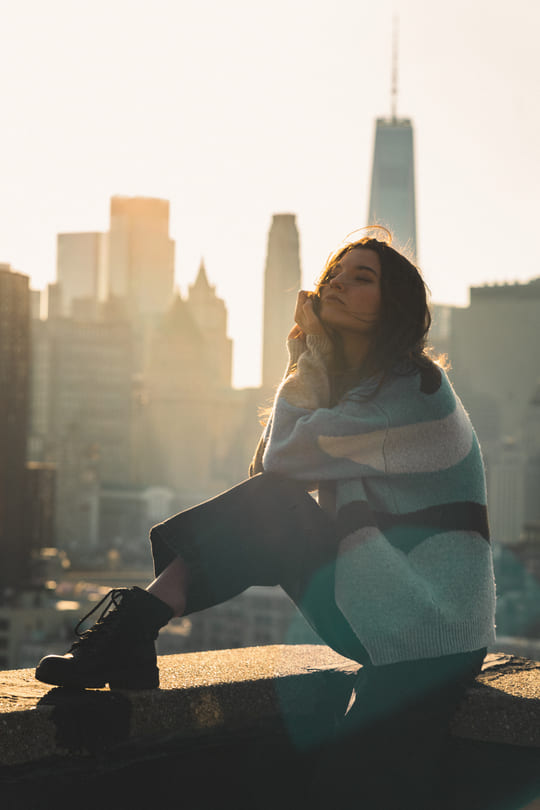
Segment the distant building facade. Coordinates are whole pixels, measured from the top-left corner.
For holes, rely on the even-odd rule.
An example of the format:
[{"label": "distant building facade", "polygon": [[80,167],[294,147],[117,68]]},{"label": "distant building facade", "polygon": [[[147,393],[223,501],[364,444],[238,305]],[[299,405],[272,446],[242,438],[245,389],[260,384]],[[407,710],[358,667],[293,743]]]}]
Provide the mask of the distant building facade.
[{"label": "distant building facade", "polygon": [[30,289],[30,297],[31,319],[39,319],[41,316],[41,308],[42,294],[41,290],[35,289]]},{"label": "distant building facade", "polygon": [[107,253],[108,243],[107,234],[99,232],[83,232],[57,234],[57,279],[61,292],[61,314],[68,317],[76,314],[77,309],[85,308],[87,313],[97,313],[97,303],[104,283],[107,266]]},{"label": "distant building facade", "polygon": [[174,267],[175,245],[169,234],[169,200],[154,198],[116,196],[111,198],[107,281],[104,296],[117,298],[125,302],[130,317],[134,318],[164,314],[171,305],[174,292]]},{"label": "distant building facade", "polygon": [[48,284],[46,292],[46,312],[47,318],[57,318],[62,317],[63,313],[62,291],[60,285],[57,281]]},{"label": "distant building facade", "polygon": [[[191,308],[191,297],[184,301],[179,296],[153,332],[142,377],[143,389],[135,434],[141,439],[139,454],[143,461],[139,468],[140,484],[144,486],[165,486],[182,495],[188,505],[198,502],[230,485],[230,474],[226,462],[242,411],[238,406],[242,395],[232,389],[230,380],[229,343],[225,330],[226,321],[219,316],[216,328],[201,329]],[[225,359],[225,366],[219,373],[215,362],[221,357]]]},{"label": "distant building facade", "polygon": [[157,642],[157,650],[160,655],[181,652],[221,649],[229,649],[272,644],[323,644],[322,640],[312,629],[292,601],[280,587],[253,586],[232,599],[184,618],[175,620],[160,632]]},{"label": "distant building facade", "polygon": [[514,437],[523,424],[528,405],[536,389],[540,375],[540,277],[528,283],[486,285],[470,288],[470,305],[465,308],[455,308],[452,313],[450,352],[452,375],[458,389],[468,406],[480,436],[487,448],[492,439],[498,440],[502,437]]},{"label": "distant building facade", "polygon": [[267,392],[276,388],[284,374],[286,363],[286,338],[294,322],[294,314],[298,291],[301,287],[301,276],[299,236],[294,213],[274,214],[268,237],[264,284],[262,388]]},{"label": "distant building facade", "polygon": [[452,308],[449,348],[450,376],[470,415],[481,442],[487,470],[488,497],[492,532],[495,540],[510,545],[517,544],[524,523],[540,517],[540,492],[540,420],[536,403],[540,378],[540,278],[526,283],[486,285],[470,288],[470,303],[468,307]]},{"label": "distant building facade", "polygon": [[7,587],[16,587],[27,575],[29,562],[21,526],[24,503],[28,430],[30,355],[30,324],[31,320],[29,278],[21,273],[13,271],[8,264],[0,264],[0,500],[0,591]]},{"label": "distant building facade", "polygon": [[431,304],[430,308],[432,321],[428,337],[428,344],[434,356],[447,356],[450,350],[450,346],[452,323],[452,314],[455,307],[451,305]]},{"label": "distant building facade", "polygon": [[387,118],[378,118],[376,122],[368,216],[368,225],[383,225],[391,231],[397,248],[405,250],[413,261],[417,261],[417,236],[414,149],[414,139],[413,126],[410,119],[393,117]]},{"label": "distant building facade", "polygon": [[56,533],[58,545],[67,550],[75,543],[91,545],[96,543],[97,529],[97,500],[100,483],[116,484],[129,482],[131,473],[132,339],[130,325],[125,321],[78,321],[71,318],[50,318],[33,324],[32,411],[30,448],[33,461],[53,462],[57,465],[56,492]]},{"label": "distant building facade", "polygon": [[540,378],[529,402],[525,418],[524,445],[526,449],[525,492],[525,522],[540,524]]},{"label": "distant building facade", "polygon": [[36,556],[41,549],[54,547],[55,543],[55,500],[56,478],[56,465],[51,463],[29,461],[26,465],[26,476],[22,523],[24,543],[28,550],[29,556]]},{"label": "distant building facade", "polygon": [[189,286],[188,301],[189,309],[206,345],[209,372],[215,376],[215,384],[224,387],[232,387],[232,341],[227,334],[227,312],[225,302],[216,295],[214,286],[209,284],[204,264],[202,260],[195,283]]}]

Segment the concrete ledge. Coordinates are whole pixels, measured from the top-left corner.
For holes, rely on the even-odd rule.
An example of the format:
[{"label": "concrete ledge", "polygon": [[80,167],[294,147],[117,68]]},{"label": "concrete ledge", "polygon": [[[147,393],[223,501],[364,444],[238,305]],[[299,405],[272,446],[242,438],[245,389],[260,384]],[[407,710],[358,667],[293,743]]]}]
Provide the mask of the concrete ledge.
[{"label": "concrete ledge", "polygon": [[511,655],[500,653],[488,655],[474,688],[470,690],[454,719],[452,730],[455,736],[490,743],[527,747],[540,748],[540,663]]},{"label": "concrete ledge", "polygon": [[[0,671],[0,768],[34,762],[57,756],[96,754],[130,741],[151,743],[176,736],[187,742],[223,734],[286,733],[287,718],[291,719],[290,733],[298,737],[314,734],[313,717],[323,737],[332,726],[336,702],[345,702],[358,664],[338,655],[325,646],[307,645],[278,645],[166,656],[159,657],[161,689],[148,691],[72,690],[52,688],[35,680],[33,670]],[[310,727],[309,733],[304,727],[303,718]]]},{"label": "concrete ledge", "polygon": [[[35,681],[33,670],[0,671],[0,774],[2,810],[35,810],[94,807],[108,790],[130,797],[126,804],[108,798],[109,806],[131,808],[153,806],[155,785],[167,791],[166,800],[175,801],[177,780],[189,791],[191,803],[182,805],[196,810],[235,807],[301,809],[306,779],[312,779],[313,764],[301,756],[331,735],[336,713],[344,710],[359,665],[321,645],[281,645],[159,657],[161,690],[133,692],[102,690],[75,691],[48,687]],[[528,808],[540,792],[540,663],[504,654],[488,655],[482,672],[459,709],[453,723],[455,746],[450,767],[460,797],[454,807],[464,810]],[[296,774],[303,768],[305,772],[296,785],[297,792],[284,799],[284,774]],[[246,804],[238,804],[237,796],[250,794]]]}]

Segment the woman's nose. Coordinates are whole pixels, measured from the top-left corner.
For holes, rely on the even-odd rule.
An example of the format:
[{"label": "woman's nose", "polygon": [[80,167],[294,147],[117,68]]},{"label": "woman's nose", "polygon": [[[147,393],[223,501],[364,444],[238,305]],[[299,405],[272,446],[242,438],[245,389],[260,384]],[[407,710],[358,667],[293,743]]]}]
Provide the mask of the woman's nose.
[{"label": "woman's nose", "polygon": [[343,282],[340,276],[335,276],[330,279],[329,284],[330,288],[336,288],[340,289],[343,288]]}]

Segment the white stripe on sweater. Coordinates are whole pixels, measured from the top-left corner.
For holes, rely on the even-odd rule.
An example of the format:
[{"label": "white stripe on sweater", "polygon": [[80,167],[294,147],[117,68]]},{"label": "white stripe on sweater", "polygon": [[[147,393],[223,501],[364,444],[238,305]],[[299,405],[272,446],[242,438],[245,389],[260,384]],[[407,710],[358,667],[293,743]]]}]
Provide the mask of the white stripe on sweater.
[{"label": "white stripe on sweater", "polygon": [[452,413],[443,419],[417,423],[346,436],[318,436],[318,443],[322,451],[335,458],[346,458],[358,463],[389,474],[396,473],[426,473],[450,468],[464,459],[471,450],[473,437],[472,426],[461,403],[456,397],[456,408]]}]

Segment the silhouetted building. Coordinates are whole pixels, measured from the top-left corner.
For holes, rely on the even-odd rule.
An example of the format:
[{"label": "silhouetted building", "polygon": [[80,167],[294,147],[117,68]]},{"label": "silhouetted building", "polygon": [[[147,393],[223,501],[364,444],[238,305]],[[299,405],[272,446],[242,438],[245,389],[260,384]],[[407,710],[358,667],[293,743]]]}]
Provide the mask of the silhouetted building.
[{"label": "silhouetted building", "polygon": [[46,299],[47,303],[47,318],[58,318],[63,316],[63,298],[61,285],[57,282],[47,284],[47,295]]},{"label": "silhouetted building", "polygon": [[24,542],[30,555],[37,552],[43,548],[50,548],[54,546],[55,542],[54,519],[55,515],[55,493],[56,465],[51,463],[30,461],[26,463],[25,490],[22,521]]},{"label": "silhouetted building", "polygon": [[450,343],[452,323],[452,313],[455,307],[450,305],[431,304],[431,310],[432,322],[428,337],[428,344],[432,350],[435,356],[442,355],[448,355],[450,348]]},{"label": "silhouetted building", "polygon": [[115,196],[111,200],[107,282],[104,296],[123,299],[127,304],[127,310],[132,318],[163,314],[172,303],[174,288],[174,242],[169,236],[169,201],[162,199],[152,198]]},{"label": "silhouetted building", "polygon": [[188,302],[178,297],[153,333],[138,397],[139,407],[133,431],[140,441],[139,453],[143,463],[136,465],[140,486],[168,487],[185,500],[185,505],[192,505],[229,486],[229,476],[223,466],[222,460],[230,448],[230,442],[239,418],[238,395],[230,386],[225,386],[216,374],[213,347],[208,344],[204,333],[199,327]]},{"label": "silhouetted building", "polygon": [[294,314],[298,291],[301,287],[301,272],[299,250],[299,238],[295,214],[277,214],[273,217],[268,239],[264,284],[263,351],[262,374],[262,386],[266,392],[277,387],[284,373],[287,359],[286,346],[287,335],[294,323]]},{"label": "silhouetted building", "polygon": [[405,249],[414,261],[417,257],[416,205],[415,196],[414,145],[413,127],[410,119],[391,117],[390,119],[378,118],[376,122],[368,221],[371,226],[377,224],[386,226],[392,233],[397,247]]},{"label": "silhouetted building", "polygon": [[492,449],[489,457],[487,483],[490,525],[494,540],[507,545],[512,545],[518,543],[525,515],[525,479],[526,455],[521,443],[509,438],[501,441],[498,447]]},{"label": "silhouetted building", "polygon": [[406,250],[412,260],[417,261],[417,243],[414,152],[414,137],[411,119],[397,117],[398,67],[397,51],[398,41],[396,24],[393,31],[391,103],[391,113],[389,118],[378,118],[376,122],[368,219],[368,225],[383,225],[391,231],[397,248]]},{"label": "silhouetted building", "polygon": [[89,302],[93,302],[94,318],[97,313],[97,303],[100,291],[105,282],[105,275],[107,263],[107,249],[108,243],[107,234],[95,232],[57,234],[57,279],[62,291],[62,315],[67,316],[76,315],[76,302],[81,300],[85,301],[86,314],[89,312]]},{"label": "silhouetted building", "polygon": [[30,293],[28,276],[15,272],[5,263],[0,268],[0,497],[0,588],[17,587],[26,575],[29,562],[22,534],[21,520],[23,511],[25,484],[25,471],[28,429],[30,352]]},{"label": "silhouetted building", "polygon": [[230,388],[232,379],[232,341],[227,335],[227,312],[225,302],[216,295],[214,286],[210,285],[207,278],[204,262],[201,261],[198,275],[193,285],[189,286],[188,302],[193,318],[205,340],[209,369],[214,374],[216,384]]},{"label": "silhouetted building", "polygon": [[31,459],[37,461],[48,461],[57,463],[56,500],[56,531],[58,545],[64,549],[98,543],[98,508],[100,484],[128,484],[131,476],[132,341],[130,325],[124,321],[76,321],[70,318],[57,318],[33,323],[32,414]]},{"label": "silhouetted building", "polygon": [[526,523],[537,523],[540,527],[540,378],[528,404],[525,420],[524,443],[526,450],[527,458],[525,474],[525,515],[524,519]]},{"label": "silhouetted building", "polygon": [[536,389],[540,373],[540,278],[524,283],[487,285],[470,288],[470,306],[452,310],[451,338],[449,355],[452,365],[451,375],[465,404],[468,408],[485,450],[488,454],[491,442],[507,437],[521,438],[515,432],[523,426],[527,407]]},{"label": "silhouetted building", "polygon": [[42,293],[40,290],[32,289],[30,291],[30,297],[31,319],[39,319],[41,316],[41,305]]},{"label": "silhouetted building", "polygon": [[270,644],[321,644],[321,640],[311,628],[290,598],[278,587],[253,586],[234,598],[210,608],[172,622],[161,632],[157,641],[158,654],[219,649],[229,649]]},{"label": "silhouetted building", "polygon": [[120,554],[122,563],[130,566],[137,564],[145,567],[149,566],[149,546],[148,539],[149,531],[152,526],[180,509],[179,498],[169,488],[156,486],[144,488],[126,487],[102,487],[100,491],[99,506],[99,539],[101,552],[107,552],[113,549]]},{"label": "silhouetted building", "polygon": [[534,502],[539,503],[538,491],[530,491],[539,483],[540,426],[534,403],[540,376],[540,278],[526,283],[486,285],[470,288],[470,303],[468,307],[452,308],[449,353],[451,365],[450,375],[479,435],[487,468],[488,498],[494,540],[509,544],[517,543],[524,522],[540,517],[530,505]]}]

